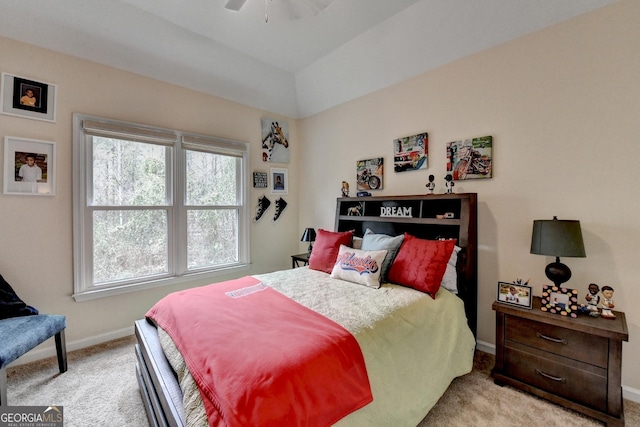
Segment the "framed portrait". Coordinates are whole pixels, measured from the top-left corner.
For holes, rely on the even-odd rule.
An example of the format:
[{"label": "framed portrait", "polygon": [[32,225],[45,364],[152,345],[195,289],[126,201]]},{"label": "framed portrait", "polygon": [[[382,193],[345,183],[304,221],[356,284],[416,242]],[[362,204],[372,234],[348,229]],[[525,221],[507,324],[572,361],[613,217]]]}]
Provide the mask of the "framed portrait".
[{"label": "framed portrait", "polygon": [[4,140],[4,194],[11,195],[27,195],[50,196],[55,195],[55,142],[45,141],[6,136]]},{"label": "framed portrait", "polygon": [[485,136],[476,138],[458,141],[450,142],[445,145],[447,150],[446,157],[447,161],[446,168],[447,172],[451,174],[454,181],[472,179],[481,179],[492,178],[493,163],[492,158],[492,136]]},{"label": "framed portrait", "polygon": [[52,84],[44,82],[32,80],[7,73],[2,73],[2,82],[0,99],[2,103],[2,108],[1,112],[4,114],[45,121],[55,122],[55,108],[56,86]]},{"label": "framed portrait", "polygon": [[288,170],[279,168],[270,168],[271,186],[271,194],[288,194]]},{"label": "framed portrait", "polygon": [[428,134],[426,133],[417,134],[412,136],[400,138],[393,141],[394,147],[394,172],[403,172],[428,168]]},{"label": "framed portrait", "polygon": [[498,282],[497,293],[497,302],[508,304],[530,309],[532,308],[532,287],[527,285],[502,282]]},{"label": "framed portrait", "polygon": [[383,157],[369,159],[356,161],[356,173],[357,189],[358,191],[379,190],[383,189],[384,159]]},{"label": "framed portrait", "polygon": [[261,123],[262,147],[262,157],[264,162],[286,163],[290,163],[289,130],[288,122],[281,120],[277,120],[266,118],[262,118]]},{"label": "framed portrait", "polygon": [[578,290],[566,288],[553,285],[543,285],[541,301],[541,310],[547,312],[573,318],[576,318],[578,314]]}]

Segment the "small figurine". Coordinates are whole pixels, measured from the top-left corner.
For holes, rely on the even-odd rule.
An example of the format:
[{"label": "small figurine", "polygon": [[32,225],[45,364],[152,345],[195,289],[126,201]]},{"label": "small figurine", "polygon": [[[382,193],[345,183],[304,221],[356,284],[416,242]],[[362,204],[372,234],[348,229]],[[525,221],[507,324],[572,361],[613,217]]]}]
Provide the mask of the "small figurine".
[{"label": "small figurine", "polygon": [[601,316],[605,318],[611,319],[615,319],[615,316],[611,310],[615,307],[613,301],[613,297],[614,291],[612,287],[608,286],[602,286],[601,292],[603,297],[602,306],[602,311]]},{"label": "small figurine", "polygon": [[447,191],[446,189],[446,194],[453,194],[453,188],[455,184],[453,180],[453,178],[451,174],[447,174],[445,177],[446,185]]},{"label": "small figurine", "polygon": [[587,307],[589,311],[593,312],[597,312],[599,308],[597,308],[601,298],[598,294],[600,290],[597,284],[592,283],[588,287],[588,294],[584,297],[587,301]]},{"label": "small figurine", "polygon": [[347,181],[342,181],[342,190],[341,188],[342,193],[342,197],[349,197],[349,185]]},{"label": "small figurine", "polygon": [[435,184],[434,179],[435,181],[435,176],[433,175],[429,175],[428,179],[429,179],[428,183],[425,185],[429,191],[429,194],[434,194]]},{"label": "small figurine", "polygon": [[578,308],[578,312],[583,314],[587,314],[592,317],[599,317],[600,315],[598,308],[601,298],[598,294],[600,291],[599,285],[592,283],[588,287],[588,292],[585,298],[587,302],[586,304],[580,304],[580,307]]},{"label": "small figurine", "polygon": [[357,203],[359,204],[348,208],[347,213],[348,216],[362,216],[363,206],[364,208],[363,203]]}]

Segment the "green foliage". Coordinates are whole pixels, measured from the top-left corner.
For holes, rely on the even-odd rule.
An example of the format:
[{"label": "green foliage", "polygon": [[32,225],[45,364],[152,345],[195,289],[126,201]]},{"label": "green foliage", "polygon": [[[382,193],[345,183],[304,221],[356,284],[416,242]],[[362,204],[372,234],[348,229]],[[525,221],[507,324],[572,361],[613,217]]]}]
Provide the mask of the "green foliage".
[{"label": "green foliage", "polygon": [[[99,137],[93,137],[93,184],[91,204],[95,207],[93,222],[93,255],[94,285],[166,273],[170,271],[169,237],[173,211],[168,202],[172,198],[171,183],[167,183],[168,152],[171,148],[152,144]],[[238,262],[238,187],[237,178],[240,162],[234,157],[199,151],[186,151],[186,164],[185,203],[188,207],[186,223],[186,250],[189,269],[206,268]]]}]

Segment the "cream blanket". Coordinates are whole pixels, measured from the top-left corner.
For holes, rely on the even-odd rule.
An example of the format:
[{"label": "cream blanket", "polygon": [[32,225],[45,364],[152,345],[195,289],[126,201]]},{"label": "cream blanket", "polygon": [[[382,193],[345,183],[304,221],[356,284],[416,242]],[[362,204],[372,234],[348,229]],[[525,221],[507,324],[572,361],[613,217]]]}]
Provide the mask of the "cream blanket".
[{"label": "cream blanket", "polygon": [[[340,324],[354,335],[363,352],[374,398],[372,403],[342,419],[336,426],[416,426],[437,402],[454,378],[471,371],[475,346],[474,336],[467,326],[462,300],[444,289],[440,289],[435,300],[423,293],[401,286],[385,283],[379,290],[332,278],[328,274],[305,267],[253,276],[280,292]],[[167,358],[177,374],[184,397],[185,410],[188,427],[207,426],[207,420],[198,389],[169,335],[159,329],[160,339]]]}]

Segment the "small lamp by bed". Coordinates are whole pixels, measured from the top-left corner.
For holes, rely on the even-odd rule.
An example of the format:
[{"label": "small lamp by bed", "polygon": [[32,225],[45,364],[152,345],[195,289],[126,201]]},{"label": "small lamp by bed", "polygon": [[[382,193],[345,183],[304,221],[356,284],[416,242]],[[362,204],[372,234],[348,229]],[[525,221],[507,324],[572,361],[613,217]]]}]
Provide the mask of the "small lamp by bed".
[{"label": "small lamp by bed", "polygon": [[316,236],[316,232],[314,228],[306,228],[302,236],[301,241],[305,242],[309,242],[308,251],[309,255],[312,251],[312,245],[315,240]]},{"label": "small lamp by bed", "polygon": [[556,257],[556,261],[551,263],[546,266],[545,273],[548,279],[552,281],[556,286],[560,286],[571,278],[571,271],[568,266],[560,262],[560,257],[586,257],[580,224],[578,220],[559,220],[555,215],[552,220],[534,220],[530,253]]}]

